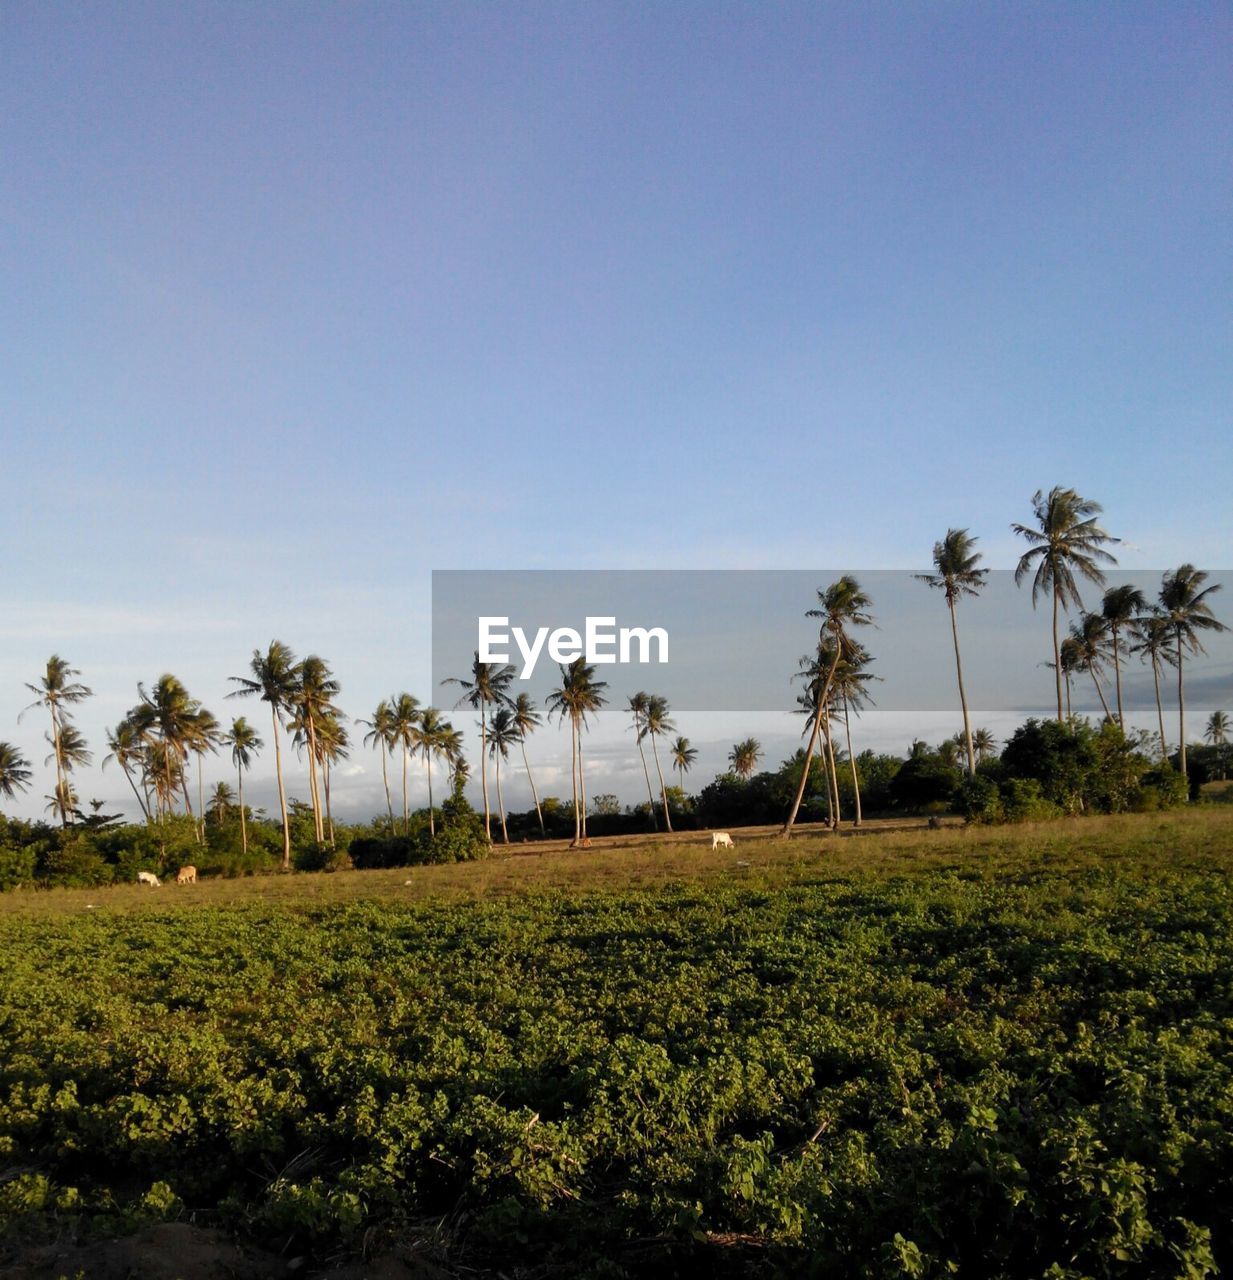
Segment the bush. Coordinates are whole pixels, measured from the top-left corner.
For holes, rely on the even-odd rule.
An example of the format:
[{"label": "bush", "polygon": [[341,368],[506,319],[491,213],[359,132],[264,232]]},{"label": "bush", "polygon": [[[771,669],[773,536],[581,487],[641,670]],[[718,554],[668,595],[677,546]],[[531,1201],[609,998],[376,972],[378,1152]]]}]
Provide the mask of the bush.
[{"label": "bush", "polygon": [[16,847],[0,844],[0,891],[10,890],[25,885],[29,885],[34,879],[37,856],[33,846]]},{"label": "bush", "polygon": [[954,796],[954,810],[971,823],[984,824],[1002,822],[1006,817],[998,785],[989,778],[978,775],[964,779]]},{"label": "bush", "polygon": [[79,887],[91,887],[111,883],[114,877],[114,867],[106,862],[90,839],[67,831],[57,846],[47,852],[42,869],[42,877],[49,885]]},{"label": "bush", "polygon": [[314,841],[296,849],[293,854],[293,868],[298,871],[318,871],[331,872],[352,869],[354,864],[348,851],[332,847],[326,842],[319,843]]},{"label": "bush", "polygon": [[1186,780],[1177,770],[1166,766],[1144,774],[1138,787],[1130,798],[1130,808],[1135,812],[1150,812],[1177,807],[1186,803],[1188,792]]},{"label": "bush", "polygon": [[1044,821],[1062,816],[1062,809],[1044,796],[1039,780],[1032,778],[1017,778],[1011,777],[1003,783],[1000,791],[1002,808],[1007,821],[1014,822]]}]

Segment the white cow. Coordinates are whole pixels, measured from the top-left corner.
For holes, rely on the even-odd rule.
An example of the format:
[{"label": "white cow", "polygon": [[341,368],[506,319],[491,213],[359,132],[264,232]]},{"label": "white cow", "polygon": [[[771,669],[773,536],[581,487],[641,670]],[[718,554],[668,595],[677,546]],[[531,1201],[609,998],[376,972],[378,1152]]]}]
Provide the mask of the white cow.
[{"label": "white cow", "polygon": [[147,871],[139,871],[137,874],[137,883],[157,887],[161,887],[161,883],[158,877],[154,873]]},{"label": "white cow", "polygon": [[176,884],[197,883],[197,870],[195,866],[191,865],[187,865],[180,868],[177,873]]},{"label": "white cow", "polygon": [[730,848],[734,847],[734,842],[728,832],[714,832],[712,838],[712,850],[722,847]]}]

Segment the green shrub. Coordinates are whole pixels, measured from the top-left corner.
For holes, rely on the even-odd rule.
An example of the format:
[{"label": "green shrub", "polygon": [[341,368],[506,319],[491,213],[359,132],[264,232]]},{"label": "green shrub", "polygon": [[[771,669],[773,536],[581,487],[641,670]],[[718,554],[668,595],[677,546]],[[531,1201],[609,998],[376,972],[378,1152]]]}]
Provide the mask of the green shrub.
[{"label": "green shrub", "polygon": [[114,867],[104,859],[90,838],[67,831],[57,846],[47,851],[41,871],[41,878],[50,885],[80,887],[91,887],[112,882],[114,875]]},{"label": "green shrub", "polygon": [[34,879],[37,857],[36,851],[32,846],[16,847],[8,845],[0,845],[0,891],[10,890],[23,885],[29,885]]},{"label": "green shrub", "polygon": [[1001,804],[1006,820],[1012,822],[1046,821],[1063,815],[1061,808],[1044,796],[1040,781],[1034,778],[1012,778],[1003,781],[1000,791]]},{"label": "green shrub", "polygon": [[351,869],[354,865],[352,859],[346,850],[335,848],[324,842],[312,842],[295,850],[293,854],[293,867],[299,871],[319,871],[332,872],[340,870]]},{"label": "green shrub", "polygon": [[954,797],[954,810],[970,823],[985,824],[1001,822],[1006,818],[998,785],[989,778],[978,775],[964,779]]}]

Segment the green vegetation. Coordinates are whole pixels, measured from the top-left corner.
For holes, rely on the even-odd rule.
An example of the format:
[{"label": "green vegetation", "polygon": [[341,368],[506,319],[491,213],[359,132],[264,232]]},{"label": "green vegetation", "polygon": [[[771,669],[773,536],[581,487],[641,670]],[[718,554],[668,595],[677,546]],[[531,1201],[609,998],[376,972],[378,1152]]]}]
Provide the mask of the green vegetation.
[{"label": "green vegetation", "polygon": [[0,923],[7,1053],[0,1078],[1,1199],[10,1244],[65,1231],[114,1233],[154,1219],[193,1216],[314,1257],[416,1241],[459,1270],[517,1266],[527,1275],[753,1272],[828,1276],[1203,1277],[1233,1262],[1227,1207],[1233,1188],[1233,916],[1227,810],[1023,828],[743,843],[741,859],[653,843],[641,855],[596,852],[423,869],[409,892],[397,872],[216,883],[187,907],[129,887],[83,892],[14,896]]}]

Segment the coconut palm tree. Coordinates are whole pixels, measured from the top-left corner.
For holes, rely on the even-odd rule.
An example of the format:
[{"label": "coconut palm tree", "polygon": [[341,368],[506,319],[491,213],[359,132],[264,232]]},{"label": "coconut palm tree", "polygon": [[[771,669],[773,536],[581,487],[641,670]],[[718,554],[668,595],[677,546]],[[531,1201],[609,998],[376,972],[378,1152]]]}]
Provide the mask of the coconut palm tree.
[{"label": "coconut palm tree", "polygon": [[980,728],[973,733],[972,739],[978,762],[983,763],[990,758],[996,746],[996,740],[988,729]]},{"label": "coconut palm tree", "polygon": [[1076,670],[1087,672],[1091,675],[1103,709],[1105,721],[1113,718],[1099,678],[1108,652],[1109,634],[1109,625],[1102,614],[1084,613],[1078,622],[1071,625],[1069,638],[1073,646],[1074,666]]},{"label": "coconut palm tree", "polygon": [[394,743],[402,748],[402,786],[403,836],[409,835],[408,761],[416,743],[416,730],[421,712],[418,700],[408,693],[403,692],[390,699],[390,710]]},{"label": "coconut palm tree", "polygon": [[657,751],[657,737],[676,731],[676,726],[669,717],[669,706],[666,699],[657,695],[649,695],[643,713],[643,734],[650,736],[660,786],[666,830],[671,833],[672,827],[666,790]]},{"label": "coconut palm tree", "polygon": [[201,705],[175,675],[163,673],[149,692],[143,684],[138,684],[139,702],[127,715],[135,728],[148,743],[159,742],[164,748],[161,758],[164,774],[162,794],[169,797],[173,794],[173,774],[177,777],[187,813],[191,816],[193,812],[188,787],[186,766],[188,753],[201,737]]},{"label": "coconut palm tree", "polygon": [[[806,718],[801,737],[812,733],[819,711],[819,701],[830,663],[817,656],[804,655],[800,660],[800,670],[791,678],[808,680],[806,690],[796,697],[797,713]],[[824,708],[822,712],[822,732],[817,741],[817,758],[825,788],[827,811],[826,827],[834,830],[838,825],[837,799],[838,795],[836,774],[828,761],[834,757],[830,747],[829,711]],[[807,749],[800,748],[798,754],[803,768]]]},{"label": "coconut palm tree", "polygon": [[807,611],[806,616],[821,619],[818,643],[819,658],[829,647],[830,661],[817,693],[811,735],[797,792],[781,833],[785,838],[790,835],[806,790],[811,761],[821,733],[823,719],[827,712],[835,673],[842,658],[852,652],[853,642],[848,632],[851,627],[869,625],[873,622],[868,612],[871,602],[854,577],[845,574],[825,590],[817,592],[820,608]]},{"label": "coconut palm tree", "polygon": [[1160,607],[1167,621],[1174,644],[1174,656],[1178,674],[1179,754],[1180,772],[1187,777],[1187,763],[1184,712],[1184,657],[1186,653],[1205,653],[1200,637],[1203,632],[1222,632],[1229,629],[1213,615],[1208,600],[1220,588],[1219,584],[1203,587],[1209,575],[1188,563],[1164,575],[1159,598]]},{"label": "coconut palm tree", "polygon": [[[872,659],[862,646],[853,643],[851,657],[841,660],[835,672],[832,688],[832,697],[838,700],[838,709],[842,712],[854,799],[854,827],[863,826],[859,776],[851,735],[851,716],[854,711],[858,712],[872,701],[867,685],[877,678],[864,669]],[[965,728],[965,741],[971,737]]]},{"label": "coconut palm tree", "polygon": [[646,760],[643,744],[645,729],[645,717],[651,695],[644,691],[639,691],[630,697],[627,705],[632,718],[635,735],[648,792],[648,804],[653,830],[659,830],[653,791],[649,777],[649,767]]},{"label": "coconut palm tree", "polygon": [[584,658],[580,657],[566,666],[560,666],[562,686],[550,694],[547,703],[548,714],[555,714],[562,721],[568,716],[571,727],[571,768],[575,822],[575,834],[571,847],[588,844],[586,832],[586,817],[585,780],[582,754],[581,733],[587,722],[587,716],[596,713],[607,701],[603,693],[608,683],[595,680],[595,667],[586,663]]},{"label": "coconut palm tree", "polygon": [[763,753],[761,745],[757,739],[751,737],[734,744],[728,758],[734,773],[744,781],[748,781],[755,771]]},{"label": "coconut palm tree", "polygon": [[488,727],[488,737],[489,751],[495,763],[497,794],[503,844],[509,845],[501,778],[501,764],[508,761],[509,750],[520,738],[513,711],[510,707],[501,707],[493,714]]},{"label": "coconut palm tree", "polygon": [[253,727],[249,725],[244,717],[233,718],[231,729],[221,738],[222,743],[230,748],[231,758],[237,769],[238,787],[238,804],[241,824],[242,852],[247,855],[246,814],[243,793],[243,777],[246,770],[250,769],[254,758],[264,744]]},{"label": "coconut palm tree", "polygon": [[220,824],[226,820],[236,800],[236,794],[227,782],[219,781],[212,791],[208,805],[207,812]]},{"label": "coconut palm tree", "polygon": [[1033,545],[1022,556],[1015,570],[1015,580],[1018,585],[1035,568],[1032,585],[1032,600],[1034,608],[1040,596],[1047,593],[1052,600],[1052,632],[1058,721],[1063,721],[1062,675],[1059,630],[1059,611],[1073,606],[1083,608],[1075,574],[1103,587],[1105,580],[1100,564],[1116,564],[1116,558],[1104,549],[1106,544],[1120,542],[1097,524],[1096,518],[1102,511],[1100,504],[1080,497],[1072,488],[1054,487],[1046,496],[1038,489],[1032,500],[1036,526],[1013,523],[1011,529]]},{"label": "coconut palm tree", "polygon": [[470,677],[450,677],[442,684],[456,684],[465,691],[454,707],[465,704],[478,712],[481,735],[481,780],[486,837],[491,843],[491,823],[486,770],[487,742],[487,723],[490,707],[509,705],[508,688],[516,673],[512,665],[480,662],[479,652],[475,650]]},{"label": "coconut palm tree", "polygon": [[196,769],[198,784],[199,811],[198,839],[199,843],[205,844],[204,760],[205,754],[216,752],[219,739],[219,725],[213,714],[206,709],[200,708],[197,714],[187,746],[196,756]]},{"label": "coconut palm tree", "polygon": [[982,555],[974,550],[976,538],[970,536],[967,529],[950,528],[943,540],[934,544],[933,553],[934,573],[915,575],[917,579],[936,589],[943,591],[950,617],[960,700],[964,726],[963,733],[969,774],[974,775],[976,762],[964,684],[957,629],[956,604],[964,595],[976,597],[983,587],[988,570],[975,568]]},{"label": "coconut palm tree", "polygon": [[17,792],[27,790],[32,776],[29,762],[13,744],[6,742],[0,742],[0,794],[7,798],[14,798]]},{"label": "coconut palm tree", "polygon": [[521,752],[541,831],[541,836],[546,836],[546,831],[540,801],[526,754],[526,736],[542,724],[542,720],[537,713],[535,706],[526,693],[520,693],[515,700],[513,709],[515,724],[518,730]]},{"label": "coconut palm tree", "polygon": [[306,747],[308,752],[310,793],[313,810],[315,838],[318,844],[325,842],[325,831],[321,788],[318,782],[318,766],[323,766],[323,757],[317,740],[321,723],[326,717],[339,715],[333,700],[341,690],[325,658],[310,653],[300,664],[300,677],[296,691],[292,718],[289,727],[297,736],[297,746]]},{"label": "coconut palm tree", "polygon": [[433,793],[432,761],[433,757],[449,759],[455,737],[460,737],[449,722],[444,719],[437,708],[427,707],[421,711],[412,734],[416,753],[422,757],[425,763],[427,776],[430,835],[435,836],[435,821]]},{"label": "coconut palm tree", "polygon": [[1148,603],[1142,591],[1132,585],[1124,585],[1108,589],[1103,598],[1101,612],[1109,628],[1111,650],[1114,662],[1117,716],[1118,726],[1125,730],[1120,661],[1123,646],[1122,633],[1133,624],[1134,620],[1146,612]]},{"label": "coconut palm tree", "polygon": [[72,789],[67,784],[68,765],[60,744],[61,731],[72,720],[67,708],[81,702],[92,695],[92,690],[73,678],[81,673],[58,655],[54,654],[48,659],[43,675],[37,684],[27,684],[26,688],[37,695],[37,700],[20,714],[19,722],[27,710],[46,706],[50,716],[52,730],[48,739],[53,748],[49,761],[54,759],[56,774],[55,797],[64,797],[65,803],[56,808],[57,802],[54,797],[51,811],[58,812],[63,827],[68,825],[74,807],[66,804]]},{"label": "coconut palm tree", "polygon": [[283,845],[282,867],[289,870],[291,858],[290,835],[287,805],[281,765],[281,749],[280,740],[283,715],[293,714],[299,686],[300,668],[288,646],[277,640],[272,640],[266,653],[254,649],[250,665],[251,676],[230,677],[230,681],[240,686],[228,697],[258,697],[270,705],[274,739],[276,772],[282,821]]},{"label": "coconut palm tree", "polygon": [[71,781],[71,772],[75,767],[87,765],[92,757],[81,732],[75,725],[61,717],[58,740],[53,738],[52,733],[45,733],[45,740],[54,748],[45,760],[45,765],[57,761],[59,778],[54,792],[49,798],[48,812],[59,813],[64,826],[78,814],[79,804],[77,795]]},{"label": "coconut palm tree", "polygon": [[132,790],[147,823],[151,821],[147,795],[138,790],[133,774],[133,768],[140,768],[142,745],[140,734],[130,719],[125,716],[113,730],[107,730],[107,744],[110,752],[102,761],[103,769],[113,760],[120,766]]},{"label": "coconut palm tree", "polygon": [[1204,731],[1204,736],[1218,752],[1221,769],[1221,780],[1225,781],[1227,770],[1227,753],[1226,749],[1230,727],[1229,718],[1225,712],[1218,710],[1211,713]]},{"label": "coconut palm tree", "polygon": [[377,747],[381,757],[383,785],[387,803],[387,809],[390,831],[394,831],[394,816],[388,778],[387,759],[392,752],[396,743],[393,717],[389,701],[383,698],[375,709],[371,719],[357,721],[371,730],[364,737],[363,742],[366,747]]},{"label": "coconut palm tree", "polygon": [[1170,636],[1169,622],[1153,605],[1145,614],[1134,620],[1131,629],[1132,641],[1128,651],[1140,657],[1141,661],[1149,661],[1152,667],[1162,761],[1167,761],[1168,757],[1160,684],[1161,666],[1174,664],[1175,660],[1169,648]]},{"label": "coconut palm tree", "polygon": [[679,735],[669,748],[671,765],[678,773],[680,787],[683,793],[684,787],[685,774],[691,769],[697,758],[699,752],[691,744],[689,739]]}]

